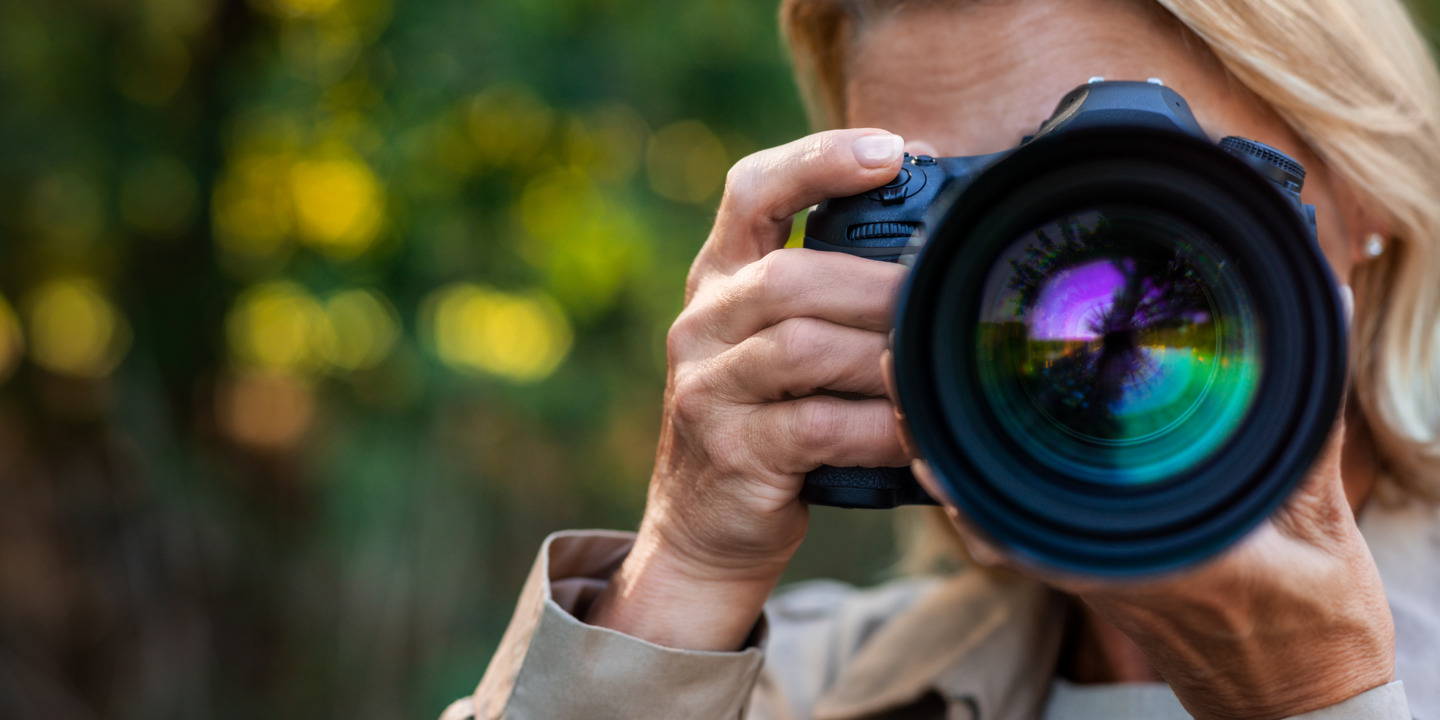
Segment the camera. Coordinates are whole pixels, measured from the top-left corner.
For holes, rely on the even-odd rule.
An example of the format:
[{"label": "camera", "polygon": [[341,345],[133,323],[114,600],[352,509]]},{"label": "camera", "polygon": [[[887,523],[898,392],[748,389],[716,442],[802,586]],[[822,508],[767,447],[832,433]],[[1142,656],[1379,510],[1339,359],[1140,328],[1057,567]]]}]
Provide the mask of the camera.
[{"label": "camera", "polygon": [[[1243,138],[1209,140],[1181,96],[1160,82],[1110,82],[1097,78],[1065,95],[1050,118],[1013,150],[971,157],[906,156],[895,180],[875,190],[818,204],[806,221],[804,247],[911,265],[897,314],[892,345],[897,402],[916,444],[946,494],[979,530],[1023,562],[1090,576],[1136,576],[1183,567],[1212,556],[1264,521],[1296,488],[1324,444],[1344,394],[1347,330],[1337,287],[1317,242],[1314,207],[1301,201],[1302,165],[1273,147]],[[812,504],[876,508],[933,502],[905,468],[819,468],[808,475],[800,498]]]}]

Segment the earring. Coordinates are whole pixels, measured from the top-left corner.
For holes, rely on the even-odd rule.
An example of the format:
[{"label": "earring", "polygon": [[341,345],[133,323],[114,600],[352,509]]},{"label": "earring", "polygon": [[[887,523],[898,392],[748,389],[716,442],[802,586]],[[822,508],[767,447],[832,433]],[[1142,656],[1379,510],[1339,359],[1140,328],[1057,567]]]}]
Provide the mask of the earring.
[{"label": "earring", "polygon": [[1376,258],[1383,254],[1385,250],[1385,241],[1383,236],[1377,232],[1373,232],[1365,237],[1364,253],[1371,258]]}]

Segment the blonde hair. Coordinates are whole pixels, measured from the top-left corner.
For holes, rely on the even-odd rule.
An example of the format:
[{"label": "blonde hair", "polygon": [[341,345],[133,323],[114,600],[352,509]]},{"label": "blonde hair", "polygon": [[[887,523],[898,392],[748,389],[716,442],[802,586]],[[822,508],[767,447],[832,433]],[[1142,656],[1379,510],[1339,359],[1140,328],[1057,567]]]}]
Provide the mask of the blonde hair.
[{"label": "blonde hair", "polygon": [[[1440,500],[1440,169],[1440,77],[1430,50],[1400,0],[1153,0],[1203,42],[1227,71],[1276,112],[1330,169],[1349,184],[1361,202],[1389,223],[1392,237],[1384,255],[1356,267],[1352,280],[1358,307],[1353,323],[1351,368],[1354,398],[1374,440],[1385,476],[1413,496]],[[783,0],[780,17],[791,47],[796,73],[813,123],[820,127],[844,126],[846,54],[860,29],[873,20],[914,6],[942,6],[959,0]]]}]

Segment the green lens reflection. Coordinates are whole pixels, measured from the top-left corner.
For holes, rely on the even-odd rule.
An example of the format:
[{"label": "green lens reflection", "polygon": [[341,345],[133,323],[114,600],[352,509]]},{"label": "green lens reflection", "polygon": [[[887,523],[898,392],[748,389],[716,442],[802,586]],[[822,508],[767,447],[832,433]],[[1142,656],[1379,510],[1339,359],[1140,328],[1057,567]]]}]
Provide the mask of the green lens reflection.
[{"label": "green lens reflection", "polygon": [[1201,464],[1232,436],[1252,404],[1259,381],[1262,356],[1259,322],[1249,295],[1225,253],[1211,239],[1180,219],[1145,208],[1113,207],[1059,218],[1012,243],[987,277],[977,340],[977,363],[985,396],[1005,430],[1042,462],[1061,473],[1108,485],[1138,485],[1162,481]]}]

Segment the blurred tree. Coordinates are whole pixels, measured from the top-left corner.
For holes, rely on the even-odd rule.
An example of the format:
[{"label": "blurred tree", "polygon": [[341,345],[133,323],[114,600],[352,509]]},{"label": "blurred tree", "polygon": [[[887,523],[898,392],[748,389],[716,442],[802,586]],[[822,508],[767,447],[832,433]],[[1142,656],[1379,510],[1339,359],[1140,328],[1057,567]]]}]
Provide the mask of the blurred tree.
[{"label": "blurred tree", "polygon": [[[704,237],[726,168],[740,156],[805,132],[768,0],[642,3],[631,0],[422,0],[0,0],[0,717],[430,717],[479,680],[542,536],[567,526],[633,527],[640,517],[658,423],[665,329],[679,308],[684,270]],[[871,580],[888,559],[889,517],[821,512],[792,575]]]}]

